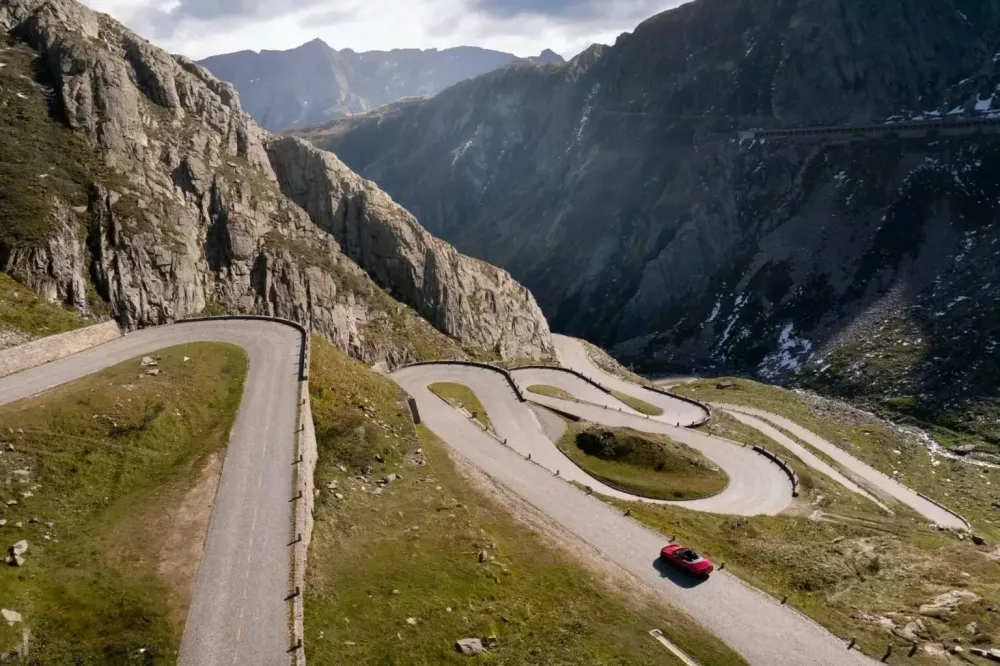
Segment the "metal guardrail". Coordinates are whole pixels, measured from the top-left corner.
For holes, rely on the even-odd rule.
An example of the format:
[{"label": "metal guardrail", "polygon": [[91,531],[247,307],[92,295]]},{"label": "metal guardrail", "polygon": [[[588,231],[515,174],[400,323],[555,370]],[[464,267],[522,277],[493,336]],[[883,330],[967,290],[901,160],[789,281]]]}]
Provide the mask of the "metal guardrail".
[{"label": "metal guardrail", "polygon": [[563,372],[570,374],[582,380],[600,390],[606,394],[612,394],[612,391],[598,382],[573,369],[560,366],[553,366],[531,365],[516,368],[510,371],[512,374],[522,370],[545,370]]},{"label": "metal guardrail", "polygon": [[644,386],[646,389],[692,405],[697,407],[703,411],[704,415],[701,421],[692,424],[692,428],[706,424],[711,419],[711,409],[708,405],[687,397],[656,387],[650,387]]},{"label": "metal guardrail", "polygon": [[753,445],[753,450],[767,458],[779,466],[784,471],[791,481],[792,487],[792,493],[793,497],[799,496],[799,480],[794,470],[781,458],[767,449],[758,445]]},{"label": "metal guardrail", "polygon": [[467,361],[446,360],[448,361],[427,361],[417,362],[401,366],[398,370],[414,367],[440,365],[455,365],[485,369],[499,373],[503,375],[511,387],[519,402],[526,402],[526,399],[511,374],[507,369],[491,364]]},{"label": "metal guardrail", "polygon": [[972,531],[972,525],[965,517],[953,510],[945,506],[936,500],[917,491],[913,491],[920,497],[959,519],[965,526],[967,530]]},{"label": "metal guardrail", "polygon": [[[613,391],[598,382],[576,370],[559,366],[533,366],[522,366],[511,371],[513,374],[520,370],[548,370],[564,372],[571,374],[593,386],[605,393],[611,395]],[[704,413],[703,419],[690,425],[690,427],[695,427],[706,424],[711,416],[711,411],[708,406],[695,400],[666,391],[662,389],[635,384],[636,386],[695,406],[702,410]]]}]

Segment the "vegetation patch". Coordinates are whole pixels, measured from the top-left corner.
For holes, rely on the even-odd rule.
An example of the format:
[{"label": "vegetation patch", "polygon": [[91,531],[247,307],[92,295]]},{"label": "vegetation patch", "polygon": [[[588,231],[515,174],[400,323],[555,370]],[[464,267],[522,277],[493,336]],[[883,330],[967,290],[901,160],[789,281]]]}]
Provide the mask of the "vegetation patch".
[{"label": "vegetation patch", "polygon": [[93,323],[70,310],[49,303],[40,298],[27,287],[17,282],[5,274],[0,273],[0,330],[6,329],[16,331],[34,337],[42,337],[77,329]]},{"label": "vegetation patch", "polygon": [[611,390],[611,394],[617,399],[640,413],[651,416],[659,416],[665,412],[660,408],[647,402],[628,394],[613,390]]},{"label": "vegetation patch", "polygon": [[546,385],[532,385],[527,388],[529,392],[544,396],[576,402],[580,402],[577,398],[567,391],[557,387]]},{"label": "vegetation patch", "polygon": [[311,361],[311,396],[320,454],[315,480],[320,491],[305,591],[306,650],[309,661],[324,664],[472,664],[454,649],[457,639],[496,637],[487,655],[471,661],[515,666],[589,664],[678,664],[647,632],[658,627],[701,663],[726,666],[744,663],[735,654],[681,613],[641,594],[627,595],[578,560],[579,552],[566,550],[514,519],[507,509],[456,469],[443,445],[425,428],[414,428],[400,387],[314,338]]},{"label": "vegetation patch", "polygon": [[663,435],[653,435],[626,428],[611,428],[580,422],[569,425],[566,432],[557,444],[561,450],[590,475],[612,487],[641,497],[676,500],[701,498],[717,494],[728,486],[728,477],[700,453]]},{"label": "vegetation patch", "polygon": [[[4,566],[0,581],[4,607],[20,612],[31,631],[30,653],[34,664],[175,663],[210,513],[179,527],[178,510],[191,490],[204,481],[204,470],[224,449],[241,400],[247,365],[244,353],[238,347],[217,343],[197,343],[170,348],[156,353],[158,376],[148,376],[136,358],[38,396],[0,407],[1,480],[6,504],[2,510],[4,549],[23,539],[29,544],[21,567]],[[0,626],[1,649],[10,649],[20,644],[22,624]],[[188,544],[181,554],[170,548],[173,539]],[[205,504],[209,507],[215,481],[211,476]]]},{"label": "vegetation patch", "polygon": [[65,206],[86,206],[88,202],[88,187],[97,180],[102,168],[94,153],[83,138],[67,127],[57,116],[56,94],[37,62],[38,54],[26,47],[13,45],[5,35],[0,37],[0,100],[0,247],[35,247],[44,243],[50,235],[54,205],[57,199]]},{"label": "vegetation patch", "polygon": [[459,383],[434,383],[428,387],[436,395],[445,400],[454,407],[468,411],[472,416],[485,430],[493,430],[485,408],[474,392],[469,388]]}]

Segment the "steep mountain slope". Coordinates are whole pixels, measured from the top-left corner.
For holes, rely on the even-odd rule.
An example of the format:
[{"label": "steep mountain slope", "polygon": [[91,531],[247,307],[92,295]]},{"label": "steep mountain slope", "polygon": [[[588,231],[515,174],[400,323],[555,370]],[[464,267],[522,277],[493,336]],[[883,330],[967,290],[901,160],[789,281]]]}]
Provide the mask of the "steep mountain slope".
[{"label": "steep mountain slope", "polygon": [[[648,367],[705,367],[781,379],[853,340],[869,338],[889,313],[924,308],[922,345],[939,350],[917,360],[911,384],[898,383],[895,369],[884,378],[902,398],[887,406],[928,402],[917,411],[965,428],[970,407],[955,396],[941,402],[956,381],[968,398],[996,395],[996,370],[991,361],[967,362],[979,347],[944,344],[964,328],[987,347],[993,337],[985,302],[961,291],[973,284],[996,284],[982,264],[996,235],[995,138],[739,143],[737,129],[877,121],[888,118],[987,114],[999,108],[1000,5],[975,1],[872,3],[865,0],[698,0],[650,19],[609,48],[595,47],[561,68],[538,69],[516,64],[450,88],[429,100],[414,100],[304,134],[386,189],[418,216],[430,230],[468,252],[504,267],[534,291],[555,328],[617,348],[619,355]],[[833,364],[824,375],[828,389],[857,395],[864,375],[836,383]],[[962,294],[970,299],[966,306],[943,307]]]},{"label": "steep mountain slope", "polygon": [[[111,19],[70,0],[5,0],[0,6],[0,23],[6,40],[0,56],[0,268],[50,299],[72,304],[81,311],[107,306],[125,328],[153,325],[204,312],[227,311],[277,315],[303,321],[356,357],[393,364],[428,356],[464,354],[460,347],[508,358],[542,356],[552,348],[547,325],[530,293],[500,270],[459,254],[446,244],[430,237],[409,213],[337,161],[296,140],[275,140],[241,110],[234,89],[191,61],[164,53]],[[315,219],[282,191],[291,183],[294,198],[314,207]],[[306,181],[296,171],[311,164]],[[415,316],[432,321],[446,338]]]},{"label": "steep mountain slope", "polygon": [[[356,52],[350,49],[336,50],[317,39],[296,48],[285,51],[245,51],[209,57],[199,62],[220,79],[233,83],[239,93],[245,109],[265,128],[273,131],[308,126],[346,115],[364,112],[405,97],[433,95],[445,88],[461,81],[502,67],[516,60],[517,55],[473,47],[459,47],[442,50],[401,49],[390,51]],[[563,63],[563,59],[549,49],[528,60],[540,63]]]}]

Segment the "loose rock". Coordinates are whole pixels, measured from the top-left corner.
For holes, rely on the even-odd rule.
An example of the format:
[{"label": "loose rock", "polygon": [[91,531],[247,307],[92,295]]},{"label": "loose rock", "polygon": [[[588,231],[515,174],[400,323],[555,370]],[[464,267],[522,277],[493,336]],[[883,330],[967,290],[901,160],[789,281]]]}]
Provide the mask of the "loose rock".
[{"label": "loose rock", "polygon": [[967,590],[952,590],[952,591],[939,595],[931,600],[927,603],[920,606],[919,611],[921,615],[946,620],[957,613],[959,607],[968,603],[974,603],[982,599],[979,595]]},{"label": "loose rock", "polygon": [[481,654],[486,651],[480,638],[465,638],[463,639],[459,639],[456,643],[456,650],[462,654],[468,656],[476,656]]}]

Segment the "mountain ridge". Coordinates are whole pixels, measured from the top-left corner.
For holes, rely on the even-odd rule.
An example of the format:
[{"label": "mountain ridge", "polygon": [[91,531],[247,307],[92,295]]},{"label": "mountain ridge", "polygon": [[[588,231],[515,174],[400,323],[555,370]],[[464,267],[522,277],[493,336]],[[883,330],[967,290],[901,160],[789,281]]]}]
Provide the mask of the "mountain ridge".
[{"label": "mountain ridge", "polygon": [[[946,344],[949,332],[969,326],[986,347],[999,334],[992,323],[941,300],[974,274],[992,285],[990,271],[964,263],[963,275],[948,272],[949,259],[963,255],[967,232],[978,229],[974,245],[984,254],[997,231],[988,173],[998,141],[992,137],[739,142],[738,130],[887,120],[896,117],[970,117],[1000,108],[1000,6],[968,0],[877,7],[862,0],[696,0],[645,21],[610,47],[591,49],[567,64],[543,70],[514,66],[457,84],[431,99],[403,101],[387,109],[301,133],[389,191],[422,219],[429,229],[469,253],[506,268],[533,290],[556,331],[586,337],[650,371],[665,368],[752,374],[773,381],[792,381],[816,363],[813,384],[923,418],[947,411],[949,427],[972,429],[969,407],[947,397],[952,384],[963,385],[962,400],[992,402],[998,369],[969,360],[970,350]],[[849,340],[870,339],[891,313],[910,313],[918,305],[923,313],[917,326],[923,351],[909,366],[888,368],[876,384],[891,391],[864,391],[852,352],[834,364],[828,359]],[[999,435],[980,428],[976,435],[1000,442]],[[931,323],[926,311],[949,313]],[[981,308],[992,307],[990,300],[969,299]],[[848,376],[832,377],[837,368],[848,368]]]},{"label": "mountain ridge", "polygon": [[289,50],[248,50],[208,57],[198,62],[217,76],[234,84],[247,111],[267,129],[275,131],[312,125],[339,117],[368,111],[405,97],[430,96],[455,83],[505,66],[520,59],[541,65],[564,62],[561,56],[548,49],[537,56],[522,59],[512,54],[471,46],[461,46],[438,50],[407,48],[359,52],[349,48],[337,50],[318,38]]},{"label": "mountain ridge", "polygon": [[[85,313],[107,312],[127,330],[205,313],[226,312],[279,316],[303,322],[358,359],[394,365],[429,357],[481,354],[497,358],[541,357],[553,351],[548,326],[530,293],[499,269],[457,253],[451,246],[430,236],[411,215],[370,182],[361,179],[338,160],[296,140],[272,137],[241,109],[235,89],[185,57],[170,56],[110,18],[71,0],[5,0],[0,6],[0,24],[6,36],[0,55],[0,133],[6,145],[0,153],[0,268],[51,301],[66,303]],[[314,206],[315,219],[285,193],[289,183],[299,188],[293,194]],[[308,181],[294,178],[298,165],[313,164]],[[354,242],[369,227],[379,233]],[[391,262],[378,252],[391,247]]]}]

